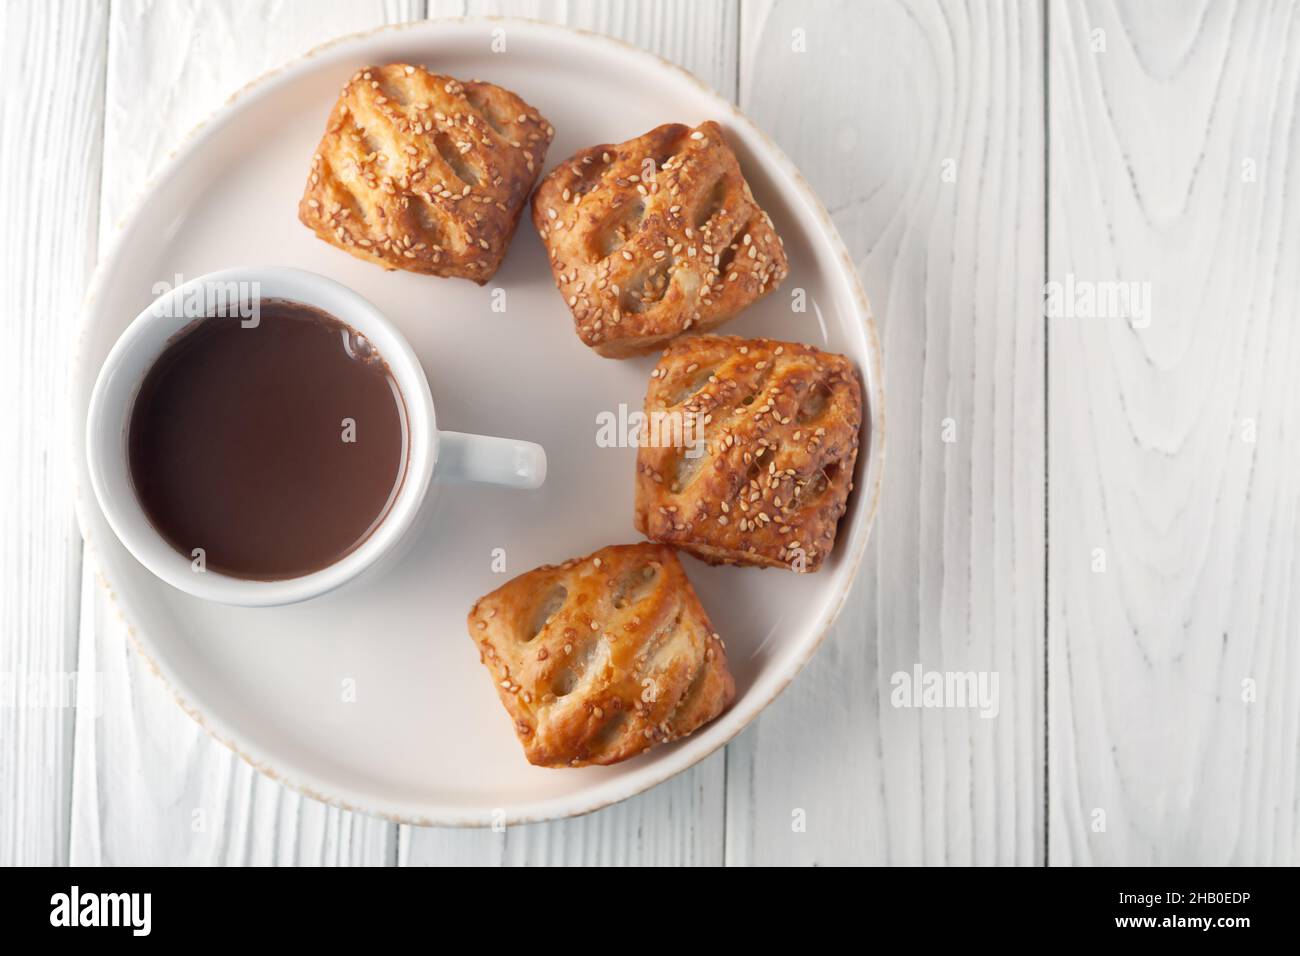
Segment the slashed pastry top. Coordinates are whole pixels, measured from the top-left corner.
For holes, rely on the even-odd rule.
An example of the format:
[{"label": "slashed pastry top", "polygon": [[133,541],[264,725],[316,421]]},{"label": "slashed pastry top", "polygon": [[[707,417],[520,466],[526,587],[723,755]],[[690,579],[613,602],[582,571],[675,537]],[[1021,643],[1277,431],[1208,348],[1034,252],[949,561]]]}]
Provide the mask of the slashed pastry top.
[{"label": "slashed pastry top", "polygon": [[[647,428],[638,448],[634,526],[647,537],[679,547],[710,563],[786,567],[799,572],[816,572],[832,549],[852,485],[863,415],[859,376],[847,358],[795,343],[724,336],[692,336],[673,341],[652,373],[645,404]],[[680,419],[676,429],[655,426]]]},{"label": "slashed pastry top", "polygon": [[356,256],[391,269],[468,278],[482,285],[494,274],[503,259],[554,132],[545,118],[512,92],[486,82],[455,80],[406,63],[360,69],[344,86],[315,153],[298,218],[324,240]]},{"label": "slashed pastry top", "polygon": [[624,144],[592,146],[565,161],[546,177],[533,198],[533,221],[547,248],[555,281],[572,313],[580,339],[604,357],[625,357],[652,351],[683,331],[705,332],[727,320],[780,284],[789,270],[784,250],[768,216],[757,204],[720,127],[710,120],[693,129],[681,124],[664,125]]},{"label": "slashed pastry top", "polygon": [[671,547],[642,543],[604,548],[587,557],[529,571],[475,602],[467,626],[491,675],[530,763],[555,767],[616,763],[657,744],[689,734],[724,711],[736,694],[725,651]]}]

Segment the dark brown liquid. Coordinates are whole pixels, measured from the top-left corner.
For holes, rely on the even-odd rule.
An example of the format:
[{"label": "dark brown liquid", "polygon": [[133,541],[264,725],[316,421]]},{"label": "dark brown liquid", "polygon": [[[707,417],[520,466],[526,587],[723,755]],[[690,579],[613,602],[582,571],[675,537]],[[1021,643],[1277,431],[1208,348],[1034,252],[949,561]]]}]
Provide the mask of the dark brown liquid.
[{"label": "dark brown liquid", "polygon": [[385,515],[401,483],[406,461],[405,407],[387,366],[364,338],[332,317],[299,304],[262,300],[258,325],[245,328],[237,317],[203,319],[170,343],[146,376],[132,410],[128,434],[129,469],[142,506],[159,533],[188,558],[200,547],[207,569],[246,579],[281,580],[320,570],[357,548]]}]

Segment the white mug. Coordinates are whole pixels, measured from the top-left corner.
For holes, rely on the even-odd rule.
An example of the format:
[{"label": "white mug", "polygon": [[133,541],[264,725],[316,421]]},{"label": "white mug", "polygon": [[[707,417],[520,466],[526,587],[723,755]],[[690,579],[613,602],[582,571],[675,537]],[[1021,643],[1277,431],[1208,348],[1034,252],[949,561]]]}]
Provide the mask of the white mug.
[{"label": "white mug", "polygon": [[[420,362],[400,332],[373,304],[340,283],[310,272],[286,268],[237,268],[211,273],[166,292],[134,319],[112,348],[99,373],[90,399],[86,439],[88,466],[93,491],[110,526],[127,549],[151,572],[176,588],[200,598],[233,605],[268,606],[295,603],[333,591],[391,554],[416,524],[433,480],[482,482],[527,489],[539,488],[545,480],[546,459],[543,447],[530,442],[438,430],[429,385]],[[385,360],[404,399],[407,414],[408,452],[403,482],[385,517],[362,543],[329,567],[297,577],[270,581],[241,579],[209,570],[196,570],[191,558],[180,553],[159,534],[144,511],[133,486],[128,463],[127,435],[132,407],[144,377],[165,348],[181,332],[210,313],[205,308],[197,314],[186,303],[220,301],[237,306],[230,298],[254,289],[256,298],[300,303],[328,313],[364,336]]]}]

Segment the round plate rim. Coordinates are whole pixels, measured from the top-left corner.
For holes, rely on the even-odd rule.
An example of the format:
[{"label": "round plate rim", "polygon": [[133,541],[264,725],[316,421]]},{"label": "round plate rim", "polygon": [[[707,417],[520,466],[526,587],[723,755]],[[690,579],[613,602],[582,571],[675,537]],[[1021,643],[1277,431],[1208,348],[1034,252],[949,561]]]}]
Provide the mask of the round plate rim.
[{"label": "round plate rim", "polygon": [[91,308],[124,253],[124,244],[155,190],[176,172],[203,141],[207,131],[232,112],[249,94],[266,94],[322,53],[341,46],[360,45],[383,33],[493,24],[577,36],[585,42],[611,47],[682,75],[731,119],[754,135],[780,170],[795,185],[798,199],[813,215],[824,240],[829,243],[858,308],[866,343],[867,367],[862,369],[868,394],[868,457],[859,494],[867,494],[866,513],[846,556],[852,566],[824,624],[766,698],[725,714],[735,725],[725,737],[699,753],[656,762],[640,773],[613,779],[595,788],[599,797],[582,791],[515,807],[502,818],[496,809],[468,810],[443,807],[431,813],[415,811],[408,803],[340,793],[303,771],[282,772],[251,743],[239,740],[218,718],[208,717],[184,693],[183,681],[156,660],[148,640],[134,624],[130,599],[113,586],[91,531],[91,514],[99,508],[84,486],[84,421],[77,409],[69,416],[67,442],[72,464],[75,514],[98,586],[123,623],[131,645],[185,713],[208,734],[262,774],[303,795],[339,808],[415,826],[479,827],[504,823],[508,826],[581,816],[633,797],[694,766],[731,741],[786,689],[817,651],[840,614],[855,581],[877,513],[882,487],[885,446],[883,355],[873,314],[850,256],[823,203],[781,148],[737,107],[683,67],[645,49],[610,36],[562,24],[515,17],[477,16],[433,18],[386,25],[334,38],[316,46],[249,81],[186,134],[129,204],[129,212],[114,227],[110,248],[95,267],[81,305],[72,369],[73,388],[79,388],[87,372]]}]

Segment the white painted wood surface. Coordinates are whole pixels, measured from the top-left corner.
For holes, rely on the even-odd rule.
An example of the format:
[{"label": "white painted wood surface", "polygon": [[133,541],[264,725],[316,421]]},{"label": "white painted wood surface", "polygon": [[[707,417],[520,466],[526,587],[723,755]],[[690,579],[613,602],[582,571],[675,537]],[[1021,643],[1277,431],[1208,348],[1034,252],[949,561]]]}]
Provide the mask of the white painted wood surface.
[{"label": "white painted wood surface", "polygon": [[1300,567],[1297,556],[1300,467],[1300,10],[1295,4],[1054,4],[1051,10],[1051,154],[1049,271],[1053,280],[1149,282],[1151,313],[1133,325],[1119,317],[1050,319],[1051,406],[1050,855],[1054,863],[1300,863],[1297,759],[1300,743]]},{"label": "white painted wood surface", "polygon": [[[0,863],[615,864],[1295,862],[1300,853],[1297,819],[1298,668],[1296,525],[1300,266],[1298,197],[1300,22],[1292,4],[810,2],[723,0],[449,2],[70,0],[0,5],[5,75],[0,191],[6,349],[0,379],[14,435],[0,471],[0,675],[11,681],[83,673],[76,707],[0,708]],[[809,668],[738,740],[700,765],[644,795],[584,818],[494,832],[404,828],[318,804],[259,776],[194,726],[141,664],[81,555],[69,498],[60,415],[80,296],[94,260],[134,198],[186,132],[247,81],[323,40],[390,21],[464,13],[524,14],[617,35],[684,65],[744,108],[798,164],[829,207],[871,297],[885,345],[888,449],[884,497],[866,564],[842,618]],[[1067,276],[1152,282],[1152,324],[1042,317],[1043,281]],[[927,670],[996,672],[999,715],[891,707],[891,676],[919,664]],[[1242,702],[1244,679],[1256,680],[1257,701]]]},{"label": "white painted wood surface", "polygon": [[[95,263],[107,22],[104,9],[3,3],[0,7],[0,40],[4,73],[0,144],[0,287],[7,291],[1,308],[5,346],[0,352],[0,401],[8,424],[6,446],[0,454],[0,681],[16,692],[20,686],[72,691],[65,680],[75,672],[80,593],[81,543],[72,508],[63,404],[69,389],[69,353],[78,322],[81,292]],[[74,699],[10,699],[0,698],[0,865],[23,863],[50,865],[67,860]]]}]

